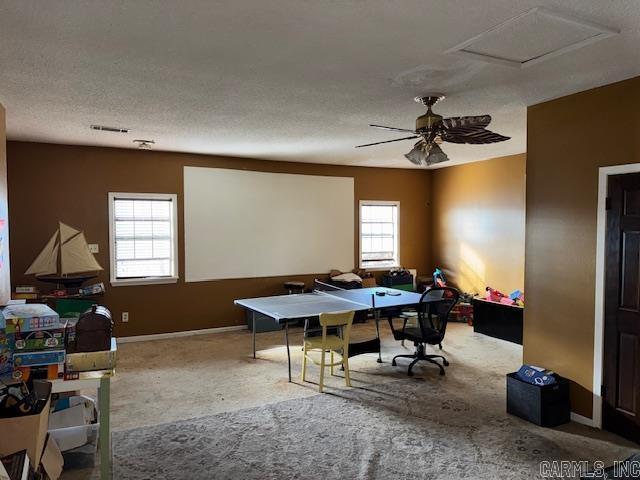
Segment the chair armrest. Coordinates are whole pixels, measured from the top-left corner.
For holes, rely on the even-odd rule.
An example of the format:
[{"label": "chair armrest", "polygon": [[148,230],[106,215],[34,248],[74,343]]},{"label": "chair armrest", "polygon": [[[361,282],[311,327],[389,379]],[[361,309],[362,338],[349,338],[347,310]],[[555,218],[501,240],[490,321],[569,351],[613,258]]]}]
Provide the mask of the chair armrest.
[{"label": "chair armrest", "polygon": [[402,328],[401,330],[396,329],[394,326],[393,321],[393,317],[387,317],[388,321],[391,331],[395,340],[402,340],[406,326],[407,322],[406,318],[403,319],[403,323]]}]

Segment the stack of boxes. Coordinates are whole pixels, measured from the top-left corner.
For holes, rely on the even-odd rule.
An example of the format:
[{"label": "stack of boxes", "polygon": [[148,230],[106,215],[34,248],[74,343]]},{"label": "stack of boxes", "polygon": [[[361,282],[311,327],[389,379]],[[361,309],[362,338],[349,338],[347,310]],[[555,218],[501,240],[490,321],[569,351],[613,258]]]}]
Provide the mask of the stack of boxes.
[{"label": "stack of boxes", "polygon": [[0,314],[0,376],[12,375],[14,379],[26,380],[33,378],[53,380],[64,377],[65,353],[65,334],[66,320],[61,320],[58,314],[45,304],[18,304],[7,306]]},{"label": "stack of boxes", "polygon": [[69,392],[51,395],[52,384],[38,380],[75,379],[84,371],[112,370],[115,366],[116,356],[116,340],[110,336],[112,323],[110,312],[104,307],[98,307],[79,315],[75,310],[86,310],[87,304],[74,302],[68,311],[61,309],[63,317],[45,304],[22,304],[10,305],[0,311],[0,377],[12,377],[12,381],[7,383],[19,384],[18,380],[34,380],[33,385],[44,384],[48,386],[46,407],[37,414],[12,418],[0,418],[0,457],[34,445],[27,454],[37,468],[40,458],[49,479],[54,480],[60,475],[45,465],[43,450],[51,449],[57,452],[58,461],[55,466],[61,470],[64,457],[64,468],[88,468],[94,465],[100,425],[97,416],[95,401],[76,392]]}]

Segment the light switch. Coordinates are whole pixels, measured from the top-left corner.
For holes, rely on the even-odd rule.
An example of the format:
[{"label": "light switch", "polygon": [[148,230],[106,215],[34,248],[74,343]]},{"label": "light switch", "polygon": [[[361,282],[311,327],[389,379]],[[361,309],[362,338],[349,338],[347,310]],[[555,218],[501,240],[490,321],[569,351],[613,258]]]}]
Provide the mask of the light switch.
[{"label": "light switch", "polygon": [[88,244],[89,249],[90,253],[95,254],[99,253],[99,244]]}]

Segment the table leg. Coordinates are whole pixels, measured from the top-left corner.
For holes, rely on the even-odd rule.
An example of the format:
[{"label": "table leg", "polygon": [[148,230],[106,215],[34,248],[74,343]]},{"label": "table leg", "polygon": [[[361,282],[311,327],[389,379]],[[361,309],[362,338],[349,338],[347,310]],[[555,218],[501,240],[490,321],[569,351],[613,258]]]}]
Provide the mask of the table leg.
[{"label": "table leg", "polygon": [[379,329],[380,311],[375,309],[374,314],[376,329],[376,333],[379,345],[378,352],[378,357],[377,361],[378,363],[382,363],[381,352],[381,342]]},{"label": "table leg", "polygon": [[253,352],[253,357],[255,360],[256,356],[256,316],[255,312],[252,312],[252,332]]},{"label": "table leg", "polygon": [[293,381],[292,380],[291,371],[290,345],[289,347],[289,322],[285,322],[285,336],[287,353],[288,361],[288,374],[289,382]]},{"label": "table leg", "polygon": [[100,462],[100,480],[111,480],[112,476],[111,451],[110,418],[110,376],[103,376],[100,381],[100,385],[98,395],[99,399],[99,423],[100,421],[99,434]]}]

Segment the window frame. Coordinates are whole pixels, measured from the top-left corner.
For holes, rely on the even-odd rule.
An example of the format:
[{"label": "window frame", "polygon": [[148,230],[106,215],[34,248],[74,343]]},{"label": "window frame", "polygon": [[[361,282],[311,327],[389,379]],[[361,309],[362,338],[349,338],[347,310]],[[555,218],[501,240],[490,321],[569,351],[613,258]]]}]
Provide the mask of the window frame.
[{"label": "window frame", "polygon": [[[399,268],[401,264],[400,235],[400,201],[378,200],[359,200],[358,216],[359,236],[358,240],[359,244],[359,257],[358,262],[359,268],[374,271],[383,271],[395,268]],[[396,254],[397,257],[395,265],[367,266],[363,264],[362,251],[362,206],[376,206],[378,205],[383,206],[396,206],[397,210],[397,219],[396,224],[397,232],[395,240],[396,242]]]},{"label": "window frame", "polygon": [[[178,283],[179,275],[178,244],[179,235],[178,220],[177,194],[159,193],[142,193],[108,192],[109,227],[110,270],[110,282],[112,286],[128,286]],[[172,202],[173,253],[172,264],[173,262],[173,276],[160,276],[132,278],[117,278],[115,240],[114,209],[114,202],[118,199],[145,200],[168,200]]]}]

